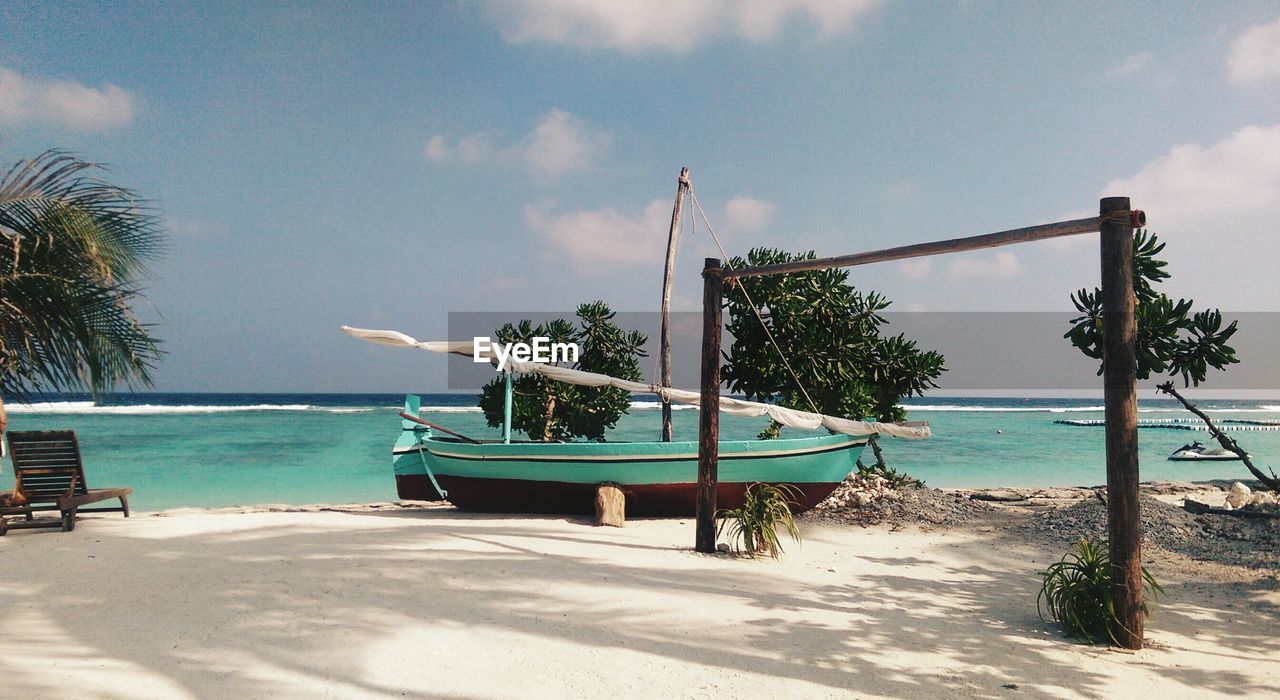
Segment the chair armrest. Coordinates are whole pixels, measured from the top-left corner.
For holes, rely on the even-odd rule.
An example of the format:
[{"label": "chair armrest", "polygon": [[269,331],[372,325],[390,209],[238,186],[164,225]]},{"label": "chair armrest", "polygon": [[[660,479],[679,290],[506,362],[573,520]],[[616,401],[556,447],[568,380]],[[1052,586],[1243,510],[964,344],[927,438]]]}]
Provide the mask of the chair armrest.
[{"label": "chair armrest", "polygon": [[79,477],[79,474],[72,474],[69,482],[67,491],[62,496],[63,499],[68,499],[74,496]]}]

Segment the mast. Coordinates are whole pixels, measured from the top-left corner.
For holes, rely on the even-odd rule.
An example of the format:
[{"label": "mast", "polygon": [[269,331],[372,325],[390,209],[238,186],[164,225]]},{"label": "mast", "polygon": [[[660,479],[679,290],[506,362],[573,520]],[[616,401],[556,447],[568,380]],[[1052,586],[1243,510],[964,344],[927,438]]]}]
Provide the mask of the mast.
[{"label": "mast", "polygon": [[504,407],[503,430],[503,443],[511,443],[512,420],[513,398],[513,374],[509,369],[505,372],[504,381]]},{"label": "mast", "polygon": [[[675,261],[680,225],[680,219],[684,195],[688,190],[690,184],[687,167],[682,167],[679,177],[668,240],[664,273],[661,312],[660,348],[659,352],[660,370],[660,382],[663,387],[671,387],[670,328],[669,318]],[[672,411],[670,402],[664,399],[662,406],[662,428],[661,441],[666,442],[672,441]]]}]

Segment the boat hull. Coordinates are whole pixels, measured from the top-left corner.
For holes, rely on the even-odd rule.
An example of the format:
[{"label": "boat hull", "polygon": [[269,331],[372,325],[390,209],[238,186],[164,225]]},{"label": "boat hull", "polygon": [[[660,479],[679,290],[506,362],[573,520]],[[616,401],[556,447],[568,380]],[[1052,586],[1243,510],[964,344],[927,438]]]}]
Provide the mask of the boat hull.
[{"label": "boat hull", "polygon": [[[406,429],[396,447],[394,458],[398,495],[405,500],[444,500],[431,481],[427,465],[450,502],[463,509],[488,512],[588,514],[594,511],[595,490],[600,483],[616,483],[625,495],[629,515],[691,515],[695,512],[697,477],[697,444],[693,442],[651,443],[467,443],[437,438],[423,431]],[[798,490],[796,511],[808,509],[825,499],[854,468],[868,438],[839,435],[765,441],[721,441],[716,505],[721,508],[740,507],[746,487],[755,482],[789,484]]]},{"label": "boat hull", "polygon": [[1216,453],[1212,454],[1184,453],[1178,452],[1171,455],[1167,458],[1170,461],[1239,461],[1241,458],[1233,453],[1228,452],[1221,454]]},{"label": "boat hull", "polygon": [[[448,499],[441,499],[426,475],[396,475],[398,497],[408,500],[447,501],[460,508],[478,512],[589,515],[593,513],[596,484],[508,479],[481,479],[465,477],[443,477],[438,480],[448,493]],[[633,516],[692,516],[696,509],[696,484],[621,485],[626,499],[626,513]],[[800,492],[794,512],[807,510],[828,497],[841,482],[832,482],[793,484]],[[719,482],[717,489],[717,508],[735,508],[741,506],[745,490],[752,482]]]}]

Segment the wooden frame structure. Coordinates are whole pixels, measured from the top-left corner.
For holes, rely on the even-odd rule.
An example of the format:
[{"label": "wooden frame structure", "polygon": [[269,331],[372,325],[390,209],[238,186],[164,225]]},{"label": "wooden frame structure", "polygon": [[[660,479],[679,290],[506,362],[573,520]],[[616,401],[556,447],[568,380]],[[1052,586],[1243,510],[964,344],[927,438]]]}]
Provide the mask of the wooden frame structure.
[{"label": "wooden frame structure", "polygon": [[1146,225],[1145,213],[1131,209],[1129,197],[1101,198],[1098,216],[979,235],[833,257],[730,270],[722,269],[720,259],[706,258],[703,272],[704,284],[698,481],[695,548],[698,552],[715,553],[715,522],[718,463],[718,433],[723,283],[737,278],[835,268],[977,250],[1094,232],[1100,233],[1104,342],[1104,383],[1109,541],[1117,628],[1114,636],[1122,646],[1137,650],[1143,645],[1143,585],[1140,560],[1139,481],[1136,376],[1136,327],[1133,279],[1132,230]]}]

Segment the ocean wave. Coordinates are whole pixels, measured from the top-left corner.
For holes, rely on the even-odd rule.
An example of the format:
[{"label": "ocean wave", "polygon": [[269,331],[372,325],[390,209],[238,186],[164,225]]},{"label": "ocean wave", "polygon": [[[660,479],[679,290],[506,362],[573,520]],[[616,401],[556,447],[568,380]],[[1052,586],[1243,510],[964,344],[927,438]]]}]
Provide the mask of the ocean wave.
[{"label": "ocean wave", "polygon": [[334,413],[360,413],[376,410],[363,407],[325,407],[303,404],[207,405],[160,405],[152,404],[99,406],[90,401],[74,401],[70,402],[49,402],[6,405],[8,413],[25,414],[98,414],[121,415],[201,414],[264,411],[321,412]]},{"label": "ocean wave", "polygon": [[477,406],[421,406],[419,412],[428,413],[479,413],[482,409]]},{"label": "ocean wave", "polygon": [[[1101,405],[1064,407],[1046,406],[1039,407],[1017,406],[974,406],[941,404],[943,405],[905,405],[906,411],[935,412],[957,412],[1050,413],[1104,412],[1105,407]],[[1202,407],[1211,414],[1229,413],[1257,413],[1280,412],[1280,405],[1263,405],[1256,408],[1224,408]],[[1185,409],[1178,407],[1138,408],[1138,413],[1186,413]]]}]

